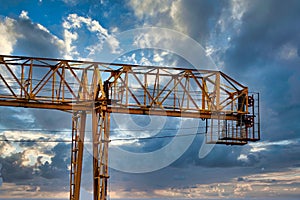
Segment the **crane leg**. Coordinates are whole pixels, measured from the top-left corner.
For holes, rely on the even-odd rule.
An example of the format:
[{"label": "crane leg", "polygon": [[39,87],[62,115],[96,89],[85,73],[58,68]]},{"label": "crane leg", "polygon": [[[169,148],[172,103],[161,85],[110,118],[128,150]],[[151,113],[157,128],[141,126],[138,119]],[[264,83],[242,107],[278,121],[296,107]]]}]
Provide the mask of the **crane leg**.
[{"label": "crane leg", "polygon": [[108,173],[108,150],[110,122],[110,113],[102,110],[98,111],[94,110],[92,114],[93,139],[93,160],[94,194],[94,200],[107,200],[107,185],[109,176]]},{"label": "crane leg", "polygon": [[82,165],[83,154],[84,144],[85,131],[86,119],[86,112],[84,111],[74,112],[72,119],[72,134],[71,155],[71,160],[70,181],[70,200],[79,200],[80,194],[80,185],[81,181]]}]

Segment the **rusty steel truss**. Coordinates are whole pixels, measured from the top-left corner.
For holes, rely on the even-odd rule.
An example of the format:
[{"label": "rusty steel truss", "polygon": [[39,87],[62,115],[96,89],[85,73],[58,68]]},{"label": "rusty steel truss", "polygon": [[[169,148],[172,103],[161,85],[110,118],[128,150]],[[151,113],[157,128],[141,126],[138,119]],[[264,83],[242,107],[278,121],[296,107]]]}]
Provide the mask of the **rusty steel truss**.
[{"label": "rusty steel truss", "polygon": [[70,181],[70,200],[79,200],[86,119],[88,114],[92,114],[94,200],[103,200],[107,198],[108,166],[108,152],[110,121],[110,113],[116,113],[168,116],[205,119],[207,130],[205,142],[232,145],[243,145],[250,141],[256,141],[260,139],[259,115],[259,107],[258,94],[248,95],[249,89],[220,71],[202,70],[191,68],[160,67],[83,61],[13,56],[2,56],[0,58],[0,106],[8,106],[51,109],[66,111],[73,113],[72,122],[72,135]]}]

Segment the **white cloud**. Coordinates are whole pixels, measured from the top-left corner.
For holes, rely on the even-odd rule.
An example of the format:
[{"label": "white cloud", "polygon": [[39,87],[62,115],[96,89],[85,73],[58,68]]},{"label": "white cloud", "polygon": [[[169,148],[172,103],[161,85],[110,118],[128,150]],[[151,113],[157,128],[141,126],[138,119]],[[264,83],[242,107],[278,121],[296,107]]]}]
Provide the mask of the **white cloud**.
[{"label": "white cloud", "polygon": [[172,2],[170,12],[170,16],[172,19],[174,23],[175,28],[180,31],[186,33],[188,32],[188,28],[187,24],[182,21],[182,11],[181,13],[182,7],[181,9],[182,4],[181,0],[177,0],[177,1]]},{"label": "white cloud", "polygon": [[[1,157],[6,157],[17,151],[16,147],[11,144],[12,143],[2,142],[1,140],[0,144],[1,150]],[[2,138],[1,136],[0,138]]]},{"label": "white cloud", "polygon": [[1,37],[0,44],[1,48],[0,49],[0,54],[6,54],[8,55],[12,53],[13,51],[14,45],[16,44],[18,36],[19,38],[20,36],[20,34],[16,33],[14,29],[14,20],[10,18],[5,18],[2,22],[0,19],[0,33]]},{"label": "white cloud", "polygon": [[153,61],[158,63],[163,61],[164,60],[160,54],[156,53],[155,53],[153,57]]},{"label": "white cloud", "polygon": [[[297,145],[298,140],[283,140],[279,141],[276,141],[272,142],[266,141],[253,143],[249,143],[248,148],[249,146],[249,152],[252,153],[256,153],[264,151],[267,151],[271,149],[271,146],[282,146]],[[248,158],[246,154],[241,154],[238,158],[238,160],[245,162],[248,162]]]},{"label": "white cloud", "polygon": [[207,56],[211,56],[214,52],[215,50],[213,46],[208,46],[205,48],[205,52]]},{"label": "white cloud", "polygon": [[63,27],[67,29],[74,28],[81,28],[84,23],[91,32],[96,32],[102,34],[107,37],[108,35],[108,34],[107,30],[100,25],[98,21],[94,20],[93,20],[89,17],[85,17],[79,16],[76,14],[69,14],[68,18],[67,16],[67,22],[66,20],[63,24]]},{"label": "white cloud", "polygon": [[65,54],[64,58],[68,59],[72,59],[74,56],[78,56],[79,54],[77,50],[76,51],[76,46],[72,45],[73,41],[77,40],[78,36],[78,34],[77,33],[73,33],[67,30],[64,30],[64,42],[66,50],[66,54]]},{"label": "white cloud", "polygon": [[[66,57],[69,59],[76,57],[76,58],[85,57],[82,55],[80,55],[78,48],[84,48],[88,52],[87,57],[93,55],[97,52],[101,50],[104,42],[106,41],[110,48],[111,53],[115,54],[120,53],[119,42],[113,35],[109,34],[107,29],[103,28],[99,22],[88,17],[83,17],[76,14],[69,14],[69,15],[62,24],[64,29],[64,38],[66,45],[67,49],[67,53]],[[81,35],[85,27],[88,32],[87,35],[91,35],[89,39]],[[82,40],[85,39],[88,44],[81,44],[85,46],[80,46],[80,40]],[[96,38],[97,41],[93,40],[90,38]]]},{"label": "white cloud", "polygon": [[120,43],[116,38],[112,36],[108,36],[106,40],[109,45],[110,49],[111,47],[111,51],[114,55],[115,54],[121,53],[122,50],[120,48]]},{"label": "white cloud", "polygon": [[242,154],[236,159],[238,160],[246,162],[248,161],[248,159],[247,155],[243,154]]},{"label": "white cloud", "polygon": [[249,143],[250,146],[252,147],[259,148],[263,148],[263,147],[265,148],[269,146],[279,145],[282,146],[293,145],[297,144],[298,141],[294,140],[282,140],[280,141],[276,141],[272,142],[266,141],[253,143]]},{"label": "white cloud", "polygon": [[[11,55],[15,51],[21,52],[22,54],[31,56],[54,57],[63,57],[66,59],[84,58],[83,52],[85,52],[79,48],[85,49],[88,53],[88,55],[92,54],[96,51],[101,49],[105,40],[109,46],[111,53],[115,54],[120,53],[119,42],[113,35],[109,34],[107,30],[101,26],[99,22],[88,17],[83,17],[76,14],[70,14],[62,24],[63,29],[63,39],[59,38],[51,32],[51,31],[41,24],[32,22],[28,14],[28,12],[23,10],[17,19],[13,19],[7,17],[2,20],[0,18],[0,33],[2,38],[0,41],[0,54],[6,54]],[[86,30],[88,35],[91,37],[97,38],[97,41],[91,39],[81,35],[82,30]],[[89,45],[86,44],[81,40],[84,39],[91,44]]]},{"label": "white cloud", "polygon": [[47,28],[40,24],[36,24],[39,29],[48,33],[50,33],[50,32]]},{"label": "white cloud", "polygon": [[230,2],[231,6],[232,18],[235,20],[241,20],[241,19],[243,15],[246,11],[248,9],[249,3],[248,1],[240,0],[231,0]]},{"label": "white cloud", "polygon": [[149,17],[157,16],[159,13],[163,13],[169,11],[170,7],[172,1],[168,0],[161,1],[145,0],[141,3],[141,1],[139,0],[130,0],[129,4],[133,9],[135,14],[138,18]]},{"label": "white cloud", "polygon": [[[154,64],[146,57],[143,57],[141,58],[139,64],[140,62],[140,65],[150,66]],[[151,82],[150,80],[149,82]]]},{"label": "white cloud", "polygon": [[[47,160],[50,164],[51,162],[51,158],[54,156],[51,154],[47,154],[43,152],[38,149],[34,148],[26,148],[23,152],[22,162],[21,165],[24,166],[35,166],[35,165],[37,161],[38,157],[42,157],[41,162],[44,164]],[[48,149],[49,152],[52,149]]]},{"label": "white cloud", "polygon": [[123,55],[123,56],[118,58],[118,61],[123,62],[121,63],[139,64],[136,58],[136,54],[134,53],[130,54],[132,55]]},{"label": "white cloud", "polygon": [[[39,132],[34,132],[34,134],[30,131],[4,131],[2,137],[6,138],[8,141],[13,140],[20,141],[20,137],[24,142],[23,144],[29,144],[29,146],[25,145],[19,145],[22,143],[16,143],[4,142],[0,142],[1,152],[1,157],[5,157],[9,156],[13,154],[22,152],[23,156],[22,157],[22,166],[34,166],[36,162],[38,157],[42,156],[41,162],[44,163],[47,161],[51,164],[51,159],[53,155],[51,151],[59,142],[38,142],[36,143],[33,141],[42,139],[44,141],[49,140],[53,141],[54,140],[65,140],[63,139],[69,140],[69,136],[65,132],[58,134],[50,134]],[[32,143],[28,141],[34,142]]]},{"label": "white cloud", "polygon": [[154,37],[156,36],[154,34],[150,34],[146,33],[147,34],[142,34],[138,35],[135,37],[133,45],[139,48],[146,48],[154,46],[152,43],[154,42],[157,43],[158,39],[158,37]]},{"label": "white cloud", "polygon": [[119,28],[117,27],[111,27],[110,30],[110,32],[115,33],[119,32]]},{"label": "white cloud", "polygon": [[[56,36],[51,33],[47,28],[40,24],[32,22],[28,15],[28,12],[23,10],[17,19],[14,19],[7,17],[2,20],[0,18],[0,32],[1,36],[0,45],[1,46],[0,53],[3,54],[13,54],[15,50],[23,54],[33,56],[45,56],[50,57],[62,55],[65,53],[65,48],[64,41],[60,39]],[[43,51],[40,50],[43,49]]]},{"label": "white cloud", "polygon": [[183,34],[181,38],[179,38],[176,32],[174,33],[170,30],[166,29],[162,29],[158,31],[154,29],[146,29],[145,31],[141,31],[139,34],[138,30],[136,34],[134,37],[133,46],[140,49],[151,48],[155,49],[157,46],[163,47],[167,50],[171,50],[177,47],[178,49],[178,43],[180,42],[184,42],[184,38]]},{"label": "white cloud", "polygon": [[259,152],[267,150],[265,147],[252,147],[250,150],[250,152],[254,153],[255,152]]},{"label": "white cloud", "polygon": [[[120,62],[129,64],[133,64],[151,66],[176,66],[177,62],[178,62],[178,58],[171,53],[167,51],[160,50],[154,49],[151,50],[147,49],[141,49],[133,53],[129,53],[122,56],[117,59]],[[149,83],[154,83],[155,81],[155,76],[149,76],[148,79]],[[160,81],[162,81],[166,80],[165,77],[161,77]]]},{"label": "white cloud", "polygon": [[64,0],[62,1],[66,4],[72,5],[72,6],[77,4],[79,1],[77,0]]},{"label": "white cloud", "polygon": [[28,12],[23,10],[22,11],[19,17],[23,19],[29,19],[28,14]]}]

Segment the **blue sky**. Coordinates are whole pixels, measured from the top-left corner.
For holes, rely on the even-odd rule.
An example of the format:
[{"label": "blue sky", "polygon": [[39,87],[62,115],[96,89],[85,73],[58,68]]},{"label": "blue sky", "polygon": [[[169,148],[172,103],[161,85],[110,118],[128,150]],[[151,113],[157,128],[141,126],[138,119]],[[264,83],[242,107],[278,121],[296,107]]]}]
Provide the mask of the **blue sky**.
[{"label": "blue sky", "polygon": [[[260,92],[261,96],[261,141],[243,146],[215,146],[207,156],[201,159],[198,155],[203,139],[201,135],[195,137],[188,148],[176,161],[161,169],[144,173],[127,173],[111,168],[109,195],[114,198],[239,198],[284,199],[300,197],[300,91],[299,87],[300,83],[300,1],[294,0],[281,1],[277,0],[222,0],[218,1],[174,0],[157,1],[145,0],[112,1],[102,0],[52,0],[24,1],[14,0],[8,1],[0,0],[0,54],[116,62],[151,65],[182,66],[197,60],[202,55],[211,56],[212,62],[204,68],[221,70],[250,88],[250,90]],[[0,142],[0,155],[1,177],[0,198],[38,197],[43,198],[68,198],[68,171],[70,146],[66,143],[14,143]],[[37,139],[42,137],[60,139],[70,138],[71,116],[66,113],[33,109],[0,107],[0,139]],[[174,134],[172,128],[179,122],[174,119],[164,119],[164,128],[154,130],[121,132],[115,128],[134,130],[133,125],[128,125],[125,120],[116,115],[113,122],[112,136],[148,136],[152,134]],[[117,144],[130,151],[139,153],[154,151],[170,144],[171,140],[132,141]],[[86,147],[82,196],[88,198],[91,190],[91,155]],[[158,127],[161,123],[160,118],[130,117],[131,121],[144,128],[146,122]]]}]

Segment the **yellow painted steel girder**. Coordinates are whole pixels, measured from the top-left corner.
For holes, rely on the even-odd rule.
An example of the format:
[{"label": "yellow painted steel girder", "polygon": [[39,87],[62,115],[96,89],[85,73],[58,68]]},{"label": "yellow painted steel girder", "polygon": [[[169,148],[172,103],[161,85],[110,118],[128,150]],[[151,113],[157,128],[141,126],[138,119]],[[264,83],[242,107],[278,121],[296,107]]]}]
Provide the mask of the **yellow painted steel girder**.
[{"label": "yellow painted steel girder", "polygon": [[216,119],[218,125],[223,122],[223,126],[230,127],[231,132],[226,129],[216,137],[212,135],[208,136],[207,142],[212,143],[236,145],[242,145],[250,141],[259,140],[259,127],[256,134],[254,127],[255,122],[254,117],[259,118],[259,113],[254,111],[254,106],[250,102],[252,97],[248,95],[248,88],[220,71],[206,70],[200,70],[193,68],[183,68],[152,66],[144,66],[124,64],[42,58],[0,55],[0,106],[9,106],[61,110],[73,113],[72,124],[72,143],[70,181],[70,200],[78,200],[80,196],[80,186],[86,116],[88,114],[92,114],[93,146],[94,200],[103,200],[107,198],[108,165],[108,151],[110,120],[110,113],[116,113],[150,115],[197,118],[211,120],[212,125]]}]

